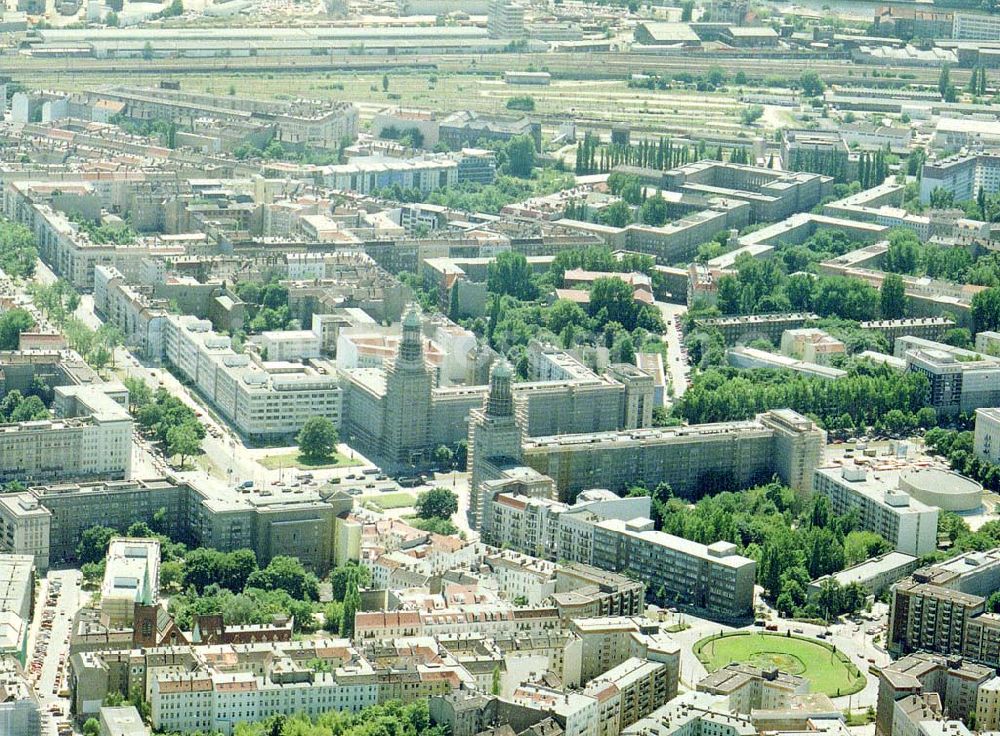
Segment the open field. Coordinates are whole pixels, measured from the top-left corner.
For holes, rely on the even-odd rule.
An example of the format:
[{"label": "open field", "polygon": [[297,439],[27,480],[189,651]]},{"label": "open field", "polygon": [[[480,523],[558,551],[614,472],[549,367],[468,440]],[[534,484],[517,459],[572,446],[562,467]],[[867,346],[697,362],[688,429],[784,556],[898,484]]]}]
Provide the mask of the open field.
[{"label": "open field", "polygon": [[835,651],[830,645],[802,637],[771,634],[737,632],[729,635],[708,637],[697,642],[694,647],[694,653],[710,673],[732,662],[746,663],[763,668],[777,668],[790,674],[801,675],[810,681],[812,691],[824,693],[833,698],[854,693],[864,688],[866,678],[844,654]]},{"label": "open field", "polygon": [[283,454],[266,456],[257,460],[259,464],[270,470],[282,468],[315,469],[324,469],[340,467],[347,467],[360,465],[359,461],[353,460],[337,452],[331,460],[333,462],[322,462],[316,463],[309,460],[297,452],[292,452]]}]

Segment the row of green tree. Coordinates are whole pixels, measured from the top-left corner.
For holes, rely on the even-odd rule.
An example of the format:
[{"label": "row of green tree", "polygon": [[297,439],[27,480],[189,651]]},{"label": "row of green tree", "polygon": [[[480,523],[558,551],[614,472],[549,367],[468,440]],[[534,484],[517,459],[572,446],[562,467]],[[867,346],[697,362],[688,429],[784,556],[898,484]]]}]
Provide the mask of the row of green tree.
[{"label": "row of green tree", "polygon": [[[420,699],[404,705],[401,701],[392,701],[369,707],[357,713],[349,711],[332,711],[313,717],[305,715],[273,715],[258,723],[240,723],[235,726],[232,736],[446,736],[445,728],[431,724],[427,699]],[[164,736],[181,736],[167,734]]]},{"label": "row of green tree", "polygon": [[[109,122],[116,125],[129,134],[145,137],[156,138],[161,145],[172,149],[176,147],[176,137],[179,127],[174,121],[165,119],[137,120],[117,113]],[[152,52],[152,45],[147,43],[151,56]]]},{"label": "row of green tree", "polygon": [[[702,139],[693,144],[679,143],[665,137],[657,141],[645,140],[634,143],[620,143],[604,144],[596,134],[586,133],[583,140],[577,143],[575,169],[576,175],[585,175],[610,172],[617,166],[632,166],[660,170],[666,170],[695,161],[711,158],[720,161],[724,160],[724,150],[721,145],[710,151],[706,142]],[[740,145],[730,150],[729,159],[731,163],[750,163],[748,150]],[[752,116],[750,123],[757,118]]]},{"label": "row of green tree", "polygon": [[863,360],[850,366],[847,376],[834,381],[822,379],[790,371],[765,369],[739,370],[731,368],[714,368],[698,374],[690,387],[675,405],[674,414],[692,424],[748,419],[760,412],[772,409],[787,408],[814,417],[824,426],[839,427],[849,420],[852,426],[869,426],[882,422],[888,413],[895,410],[916,417],[920,423],[932,426],[937,423],[932,410],[925,412],[929,386],[926,376],[916,372],[898,373],[885,366],[875,366]]},{"label": "row of green tree", "polygon": [[893,273],[932,277],[960,283],[987,286],[1000,286],[1000,254],[988,251],[974,255],[964,247],[950,247],[921,242],[916,234],[908,230],[895,230],[889,234],[889,247],[883,259],[882,268]]},{"label": "row of green tree", "polygon": [[38,256],[34,235],[27,227],[10,221],[5,218],[0,218],[0,269],[10,277],[17,279],[27,279],[33,276]]},{"label": "row of green tree", "polygon": [[547,168],[535,169],[531,176],[498,175],[492,185],[473,182],[463,182],[456,185],[435,190],[426,195],[417,190],[407,193],[400,190],[398,186],[379,192],[378,196],[398,201],[426,202],[461,211],[499,213],[506,205],[535,196],[543,196],[572,186],[572,177],[569,173]]},{"label": "row of green tree", "polygon": [[889,174],[888,145],[885,149],[880,149],[874,152],[863,152],[859,153],[858,174],[858,180],[862,189],[869,189],[884,183]]},{"label": "row of green tree", "polygon": [[616,278],[598,279],[591,290],[591,302],[586,310],[575,302],[565,299],[556,300],[551,306],[534,302],[522,302],[508,296],[495,295],[492,299],[486,321],[477,318],[466,323],[474,332],[486,338],[493,347],[505,354],[519,367],[521,361],[514,353],[516,348],[525,348],[532,338],[559,344],[566,349],[579,345],[602,345],[611,349],[613,361],[633,362],[634,354],[663,331],[662,317],[653,306],[636,303],[631,286]]},{"label": "row of green tree", "polygon": [[722,314],[733,315],[761,314],[798,311],[803,312],[814,312],[821,317],[834,317],[856,321],[900,318],[906,316],[909,308],[902,279],[897,275],[887,277],[879,290],[859,278],[834,275],[821,275],[800,271],[789,274],[785,269],[785,259],[756,259],[745,255],[736,259],[736,275],[725,274],[718,280],[717,307]]},{"label": "row of green tree", "polygon": [[199,421],[194,411],[175,396],[162,387],[153,392],[140,378],[126,378],[125,384],[129,391],[129,408],[140,429],[162,445],[170,457],[179,455],[182,469],[187,458],[195,455],[201,452],[201,442],[206,434],[205,428]]},{"label": "row of green tree", "polygon": [[161,547],[160,587],[171,592],[169,609],[182,629],[190,629],[196,615],[221,613],[227,625],[266,624],[277,614],[294,616],[296,631],[312,632],[320,626],[316,613],[324,613],[325,628],[331,633],[347,636],[353,633],[354,617],[360,603],[359,591],[371,583],[370,571],[351,563],[334,569],[330,576],[332,601],[324,606],[319,603],[319,582],[316,575],[306,569],[298,558],[277,555],[264,567],[259,566],[255,553],[248,548],[227,552],[201,547],[191,549],[159,532],[166,528],[166,509],[161,509],[152,519],[152,527],[141,521],[134,523],[123,532],[106,526],[95,526],[84,530],[76,550],[77,558],[87,580],[96,581],[103,577],[105,558],[110,540],[116,536],[157,538]]},{"label": "row of green tree", "polygon": [[416,127],[403,128],[401,129],[395,126],[387,126],[380,131],[379,137],[389,140],[394,140],[400,142],[403,146],[415,148],[423,148],[424,144],[424,134]]},{"label": "row of green tree", "polygon": [[577,269],[609,273],[628,273],[633,272],[642,273],[654,279],[654,289],[658,288],[655,281],[658,273],[655,269],[655,259],[651,256],[633,252],[615,254],[608,246],[588,246],[588,247],[564,249],[558,251],[549,267],[549,273],[552,285],[558,288],[564,287],[564,278],[566,270]]},{"label": "row of green tree", "polygon": [[22,308],[14,308],[3,312],[0,316],[0,350],[18,350],[21,333],[30,330],[35,324],[35,320],[29,312]]},{"label": "row of green tree", "polygon": [[76,223],[80,231],[88,236],[91,242],[95,244],[103,244],[126,245],[132,244],[139,236],[129,222],[103,222],[97,219],[90,218],[77,213],[69,213],[70,221]]},{"label": "row of green tree", "polygon": [[29,290],[34,303],[55,325],[59,327],[69,346],[76,351],[93,367],[100,370],[110,363],[114,365],[115,349],[124,343],[124,336],[118,327],[109,323],[103,323],[96,331],[73,314],[80,305],[80,296],[66,280],[60,279],[51,284],[30,283]]},{"label": "row of green tree", "polygon": [[778,482],[774,481],[742,491],[727,491],[702,498],[692,506],[686,500],[674,497],[669,488],[662,486],[651,492],[642,487],[631,489],[630,495],[651,495],[654,521],[660,530],[705,544],[726,541],[736,544],[741,553],[757,561],[757,582],[783,615],[830,620],[840,614],[856,611],[865,605],[866,593],[860,586],[833,587],[811,600],[807,594],[810,581],[835,572],[892,549],[881,535],[861,529],[857,514],[834,515],[828,497],[817,493],[808,499]]},{"label": "row of green tree", "polygon": [[565,271],[571,269],[606,270],[610,273],[635,270],[642,272],[652,270],[652,261],[644,256],[631,256],[617,262],[605,247],[560,252],[547,274],[535,275],[523,254],[510,252],[501,254],[489,268],[487,286],[491,297],[486,317],[462,321],[466,326],[509,357],[522,377],[526,376],[527,362],[523,352],[529,341],[535,338],[570,348],[576,345],[604,345],[612,350],[612,359],[633,362],[635,352],[664,331],[662,316],[654,306],[636,301],[633,288],[619,277],[611,276],[596,279],[589,288],[589,302],[585,307],[568,299],[558,299],[550,303],[554,286],[563,284]]}]

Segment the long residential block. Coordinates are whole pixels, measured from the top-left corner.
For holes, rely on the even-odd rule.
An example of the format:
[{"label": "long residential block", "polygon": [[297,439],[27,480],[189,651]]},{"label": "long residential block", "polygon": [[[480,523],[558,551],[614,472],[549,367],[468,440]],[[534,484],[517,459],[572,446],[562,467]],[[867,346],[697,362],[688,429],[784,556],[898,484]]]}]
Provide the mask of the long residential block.
[{"label": "long residential block", "polygon": [[311,416],[326,417],[339,427],[341,418],[342,392],[332,365],[319,360],[300,363],[255,361],[248,354],[234,352],[230,337],[213,332],[210,322],[189,316],[169,315],[164,324],[164,351],[166,359],[203,394],[240,433],[253,439],[263,439],[294,435]]},{"label": "long residential block", "polygon": [[812,472],[820,462],[825,435],[812,421],[790,410],[774,410],[762,414],[753,420],[677,427],[538,437],[527,439],[523,447],[523,463],[553,478],[562,498],[571,499],[582,489],[598,487],[620,492],[641,483],[651,488],[662,482],[669,483],[678,494],[697,494],[722,482],[741,487],[765,480],[776,473],[789,485],[803,491],[811,487]]}]

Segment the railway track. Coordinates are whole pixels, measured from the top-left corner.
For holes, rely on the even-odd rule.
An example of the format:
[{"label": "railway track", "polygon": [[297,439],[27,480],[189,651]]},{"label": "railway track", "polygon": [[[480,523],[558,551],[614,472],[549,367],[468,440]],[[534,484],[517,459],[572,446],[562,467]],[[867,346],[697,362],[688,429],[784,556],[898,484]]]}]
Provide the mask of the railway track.
[{"label": "railway track", "polygon": [[[459,74],[499,74],[507,70],[545,69],[558,79],[623,79],[634,73],[665,74],[683,72],[698,73],[716,65],[731,74],[742,71],[752,80],[775,76],[794,77],[807,70],[813,70],[829,83],[856,84],[863,78],[865,87],[892,83],[897,80],[871,76],[872,71],[911,75],[907,82],[936,84],[940,69],[917,67],[875,67],[856,65],[845,59],[817,59],[813,57],[762,58],[702,53],[668,56],[646,54],[594,52],[590,53],[506,54],[447,54],[360,58],[352,56],[185,58],[147,60],[131,59],[91,59],[71,58],[47,59],[10,55],[0,55],[0,73],[28,83],[30,76],[63,76],[84,79],[94,76],[110,78],[135,75],[169,77],[205,74],[299,74],[339,72],[347,73],[432,72]],[[962,85],[969,75],[967,70],[953,69],[953,82]]]}]

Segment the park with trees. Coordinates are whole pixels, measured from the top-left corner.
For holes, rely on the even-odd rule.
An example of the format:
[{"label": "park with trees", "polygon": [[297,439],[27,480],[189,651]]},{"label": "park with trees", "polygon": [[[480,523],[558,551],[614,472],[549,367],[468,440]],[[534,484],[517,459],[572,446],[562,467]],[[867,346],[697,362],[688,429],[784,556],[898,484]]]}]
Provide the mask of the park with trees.
[{"label": "park with trees", "polygon": [[[579,345],[602,345],[610,349],[613,361],[633,362],[636,351],[644,349],[662,350],[661,334],[665,328],[660,311],[654,306],[636,301],[632,287],[614,274],[635,271],[649,275],[654,274],[652,257],[630,254],[618,261],[606,246],[561,251],[546,271],[539,273],[533,271],[523,253],[503,252],[489,267],[487,286],[489,297],[486,316],[462,319],[458,314],[459,322],[510,359],[521,378],[527,378],[526,348],[532,338],[570,348]],[[562,288],[565,271],[574,268],[606,272],[608,276],[595,279],[589,286],[588,302],[584,305],[572,300],[556,298],[555,289]]]}]

